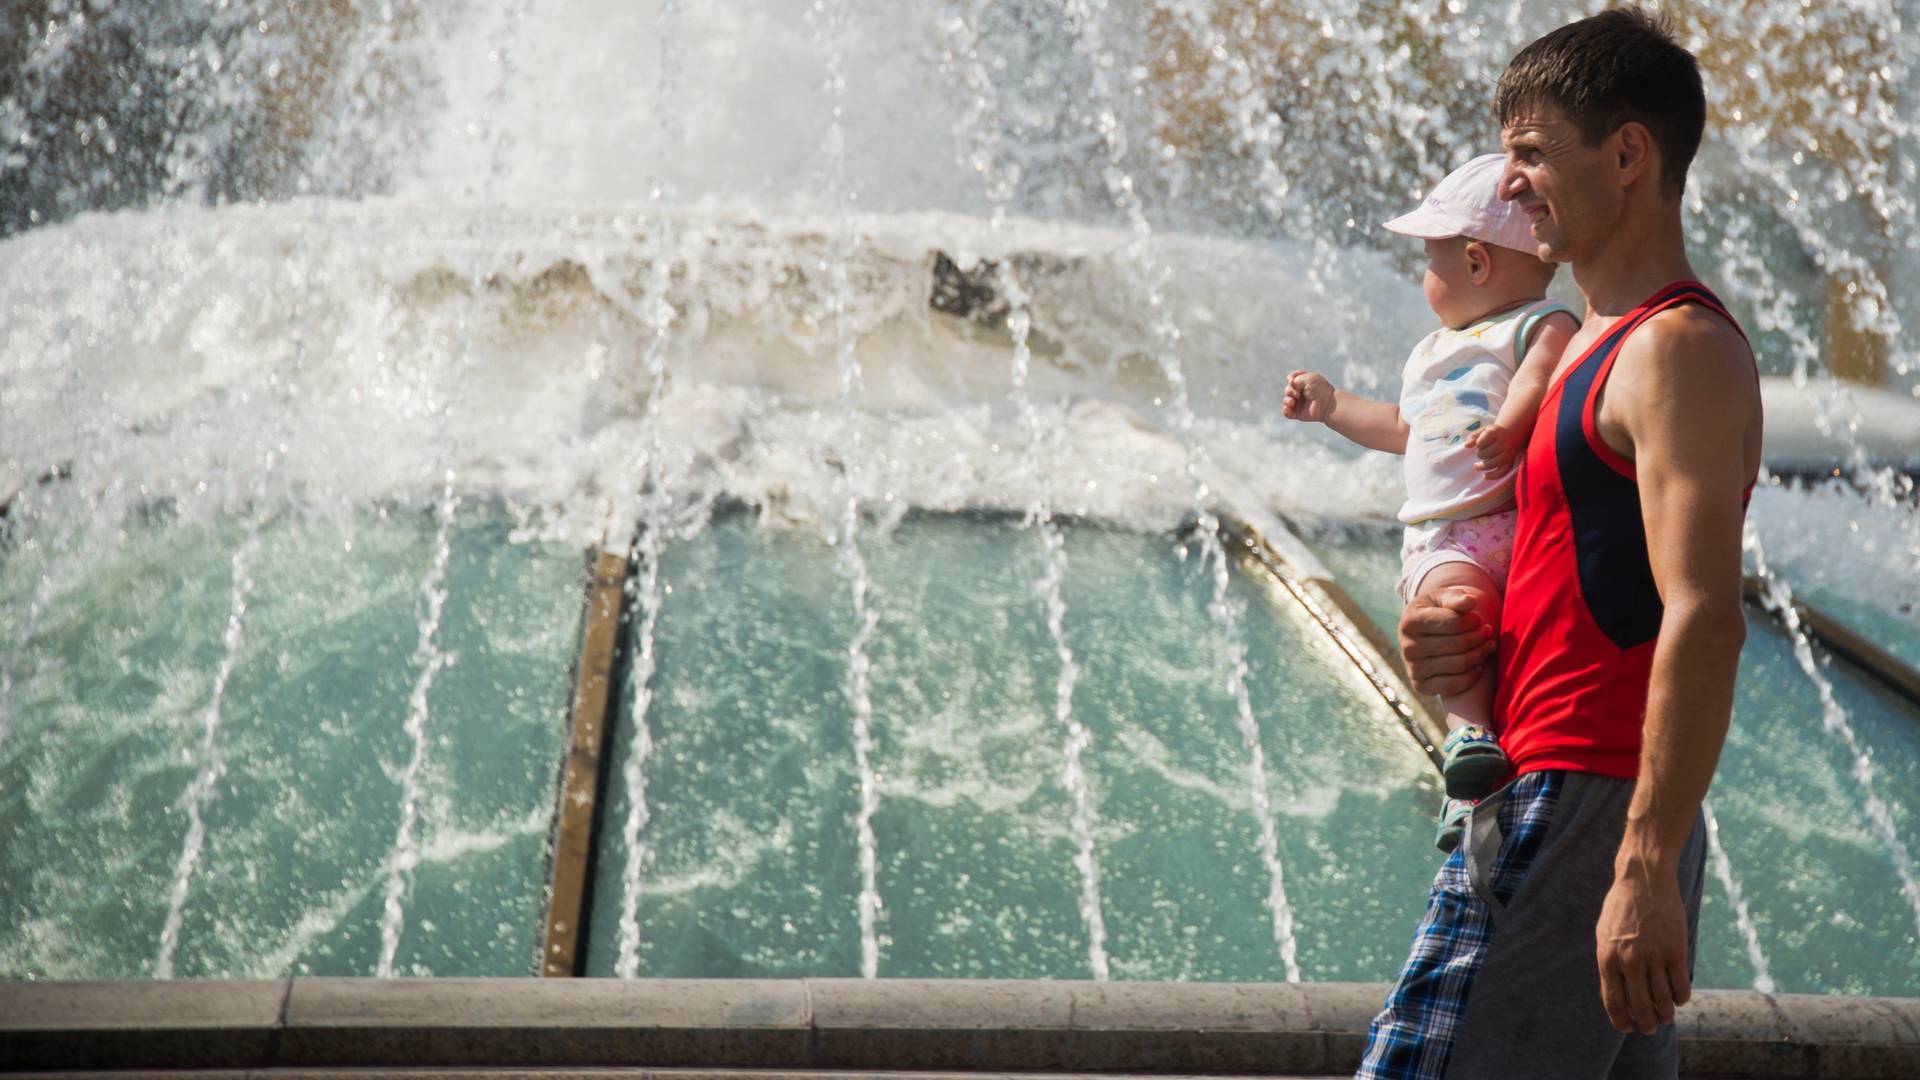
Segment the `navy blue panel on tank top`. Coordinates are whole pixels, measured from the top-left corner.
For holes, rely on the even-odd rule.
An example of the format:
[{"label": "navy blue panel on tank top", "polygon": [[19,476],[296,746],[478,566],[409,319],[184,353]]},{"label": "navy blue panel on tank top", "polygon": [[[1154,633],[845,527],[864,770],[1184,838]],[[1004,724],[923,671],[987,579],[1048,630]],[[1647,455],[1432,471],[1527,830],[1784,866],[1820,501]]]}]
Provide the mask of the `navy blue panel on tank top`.
[{"label": "navy blue panel on tank top", "polygon": [[[1651,568],[1637,483],[1611,466],[1592,449],[1583,426],[1584,413],[1597,377],[1640,320],[1625,320],[1564,381],[1555,422],[1555,450],[1562,487],[1567,499],[1582,597],[1597,627],[1623,651],[1656,638],[1664,609]],[[1690,298],[1704,295],[1688,288],[1674,295]]]}]

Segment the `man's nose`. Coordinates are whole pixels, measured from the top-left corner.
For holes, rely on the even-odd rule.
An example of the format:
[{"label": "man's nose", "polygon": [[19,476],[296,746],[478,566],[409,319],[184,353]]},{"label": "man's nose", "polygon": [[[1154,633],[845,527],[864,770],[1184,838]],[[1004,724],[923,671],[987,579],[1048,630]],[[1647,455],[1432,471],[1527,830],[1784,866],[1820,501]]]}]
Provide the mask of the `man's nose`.
[{"label": "man's nose", "polygon": [[1505,163],[1498,188],[1498,196],[1505,201],[1510,201],[1520,196],[1527,188],[1526,180],[1513,161],[1509,160]]}]

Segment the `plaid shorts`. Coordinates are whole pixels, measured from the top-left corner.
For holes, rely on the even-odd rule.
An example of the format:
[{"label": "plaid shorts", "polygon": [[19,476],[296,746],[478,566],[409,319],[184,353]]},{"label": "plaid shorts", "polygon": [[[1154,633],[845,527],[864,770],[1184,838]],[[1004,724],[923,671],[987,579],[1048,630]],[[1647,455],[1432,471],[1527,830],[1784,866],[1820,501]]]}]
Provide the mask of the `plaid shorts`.
[{"label": "plaid shorts", "polygon": [[[1437,874],[1426,913],[1416,930],[1411,953],[1380,1014],[1372,1022],[1358,1078],[1389,1080],[1439,1080],[1445,1074],[1455,1035],[1465,1011],[1468,995],[1492,937],[1492,912],[1473,887],[1463,845],[1450,855]],[[1506,789],[1497,813],[1503,843],[1493,863],[1488,886],[1497,900],[1511,902],[1544,838],[1566,773],[1548,771],[1524,774]]]},{"label": "plaid shorts", "polygon": [[[1670,1023],[1650,1035],[1615,1031],[1601,1003],[1593,932],[1613,880],[1613,865],[1636,783],[1632,780],[1579,772],[1545,771],[1526,774],[1475,807],[1463,846],[1441,867],[1407,964],[1371,1028],[1359,1077],[1434,1080],[1444,1077],[1553,1077],[1560,1080],[1673,1080],[1679,1068],[1678,1030]],[[1689,966],[1693,957],[1706,856],[1704,821],[1698,816],[1677,865],[1677,883],[1686,908]]]}]

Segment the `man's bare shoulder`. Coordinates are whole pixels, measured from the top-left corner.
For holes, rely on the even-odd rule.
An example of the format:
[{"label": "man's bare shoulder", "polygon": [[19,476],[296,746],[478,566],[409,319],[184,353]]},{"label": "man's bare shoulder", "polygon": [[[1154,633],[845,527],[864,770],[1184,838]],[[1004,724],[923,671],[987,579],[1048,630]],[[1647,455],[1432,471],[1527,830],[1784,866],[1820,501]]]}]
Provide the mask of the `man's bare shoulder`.
[{"label": "man's bare shoulder", "polygon": [[1662,378],[1716,382],[1727,378],[1751,389],[1754,382],[1753,355],[1745,337],[1729,320],[1699,304],[1685,304],[1655,314],[1633,332],[1622,346],[1620,362],[1632,362],[1634,366],[1656,365]]},{"label": "man's bare shoulder", "polygon": [[1671,464],[1685,459],[1696,473],[1708,462],[1723,462],[1727,483],[1750,483],[1761,458],[1762,408],[1753,355],[1745,339],[1731,323],[1705,307],[1690,305],[1658,313],[1630,335],[1623,345],[1602,404],[1601,433],[1618,452],[1643,466],[1651,460]]},{"label": "man's bare shoulder", "polygon": [[1644,406],[1658,411],[1708,409],[1724,413],[1735,403],[1750,402],[1757,406],[1759,395],[1752,352],[1745,338],[1733,324],[1704,306],[1690,303],[1657,313],[1634,331],[1623,344],[1609,387],[1611,396],[1634,413]]}]

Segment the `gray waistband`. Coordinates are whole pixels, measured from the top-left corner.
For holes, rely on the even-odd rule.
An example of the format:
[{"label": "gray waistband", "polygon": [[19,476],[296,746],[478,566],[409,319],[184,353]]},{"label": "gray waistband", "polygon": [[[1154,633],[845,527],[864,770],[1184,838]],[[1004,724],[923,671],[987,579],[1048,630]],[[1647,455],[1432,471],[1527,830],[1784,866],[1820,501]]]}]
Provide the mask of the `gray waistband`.
[{"label": "gray waistband", "polygon": [[1491,915],[1496,921],[1505,908],[1492,893],[1493,864],[1499,852],[1503,839],[1499,821],[1499,811],[1510,788],[1510,784],[1478,802],[1472,811],[1466,836],[1464,857],[1470,882],[1476,894],[1488,905]]}]

